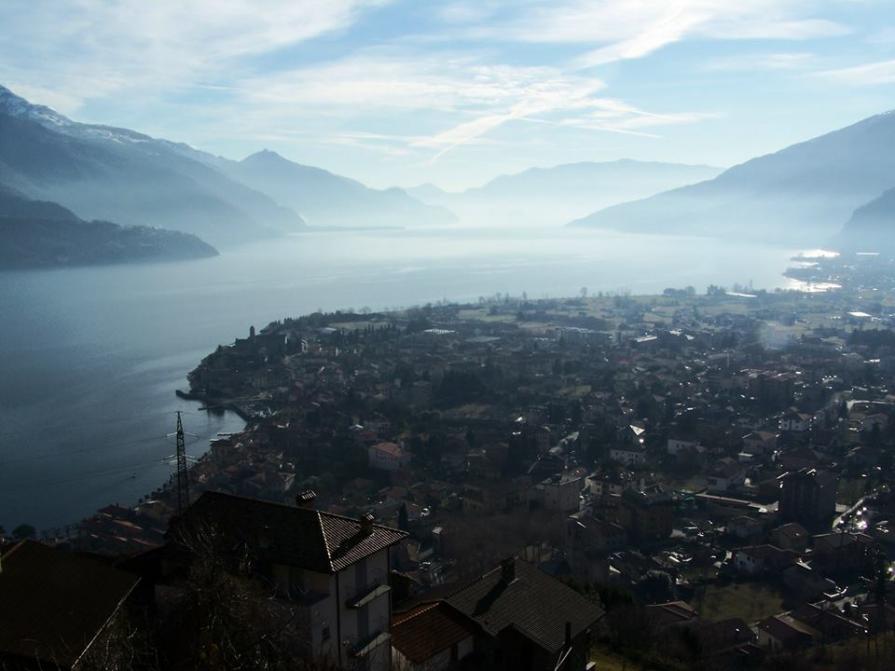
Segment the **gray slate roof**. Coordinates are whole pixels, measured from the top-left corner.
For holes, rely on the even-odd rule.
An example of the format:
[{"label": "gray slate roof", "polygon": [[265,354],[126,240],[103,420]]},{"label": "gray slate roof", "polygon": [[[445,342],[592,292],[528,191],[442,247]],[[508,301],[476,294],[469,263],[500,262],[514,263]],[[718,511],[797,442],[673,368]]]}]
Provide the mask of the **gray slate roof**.
[{"label": "gray slate roof", "polygon": [[550,653],[557,653],[564,648],[566,623],[571,623],[571,635],[573,639],[596,623],[604,613],[602,609],[569,587],[522,560],[514,559],[515,579],[510,582],[506,581],[499,566],[464,588],[447,598],[447,603],[478,623],[487,634],[495,636],[508,627],[512,627]]}]

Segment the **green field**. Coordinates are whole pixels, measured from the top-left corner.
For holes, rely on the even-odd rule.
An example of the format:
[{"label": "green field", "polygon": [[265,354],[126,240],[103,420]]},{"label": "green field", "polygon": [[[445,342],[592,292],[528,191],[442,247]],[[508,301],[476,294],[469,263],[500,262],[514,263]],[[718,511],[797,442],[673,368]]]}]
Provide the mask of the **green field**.
[{"label": "green field", "polygon": [[597,671],[643,671],[643,667],[638,663],[628,660],[621,656],[601,648],[594,648],[591,652],[591,661],[595,662]]}]

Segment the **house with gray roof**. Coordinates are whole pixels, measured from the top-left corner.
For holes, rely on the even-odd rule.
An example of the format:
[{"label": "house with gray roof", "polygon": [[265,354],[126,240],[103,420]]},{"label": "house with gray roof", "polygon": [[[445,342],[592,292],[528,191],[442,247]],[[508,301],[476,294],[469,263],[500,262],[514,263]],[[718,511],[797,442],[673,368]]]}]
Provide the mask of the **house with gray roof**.
[{"label": "house with gray roof", "polygon": [[496,567],[445,599],[447,604],[474,625],[476,631],[475,652],[480,668],[542,671],[582,671],[586,668],[591,635],[604,613],[600,606],[527,562],[510,557]]}]

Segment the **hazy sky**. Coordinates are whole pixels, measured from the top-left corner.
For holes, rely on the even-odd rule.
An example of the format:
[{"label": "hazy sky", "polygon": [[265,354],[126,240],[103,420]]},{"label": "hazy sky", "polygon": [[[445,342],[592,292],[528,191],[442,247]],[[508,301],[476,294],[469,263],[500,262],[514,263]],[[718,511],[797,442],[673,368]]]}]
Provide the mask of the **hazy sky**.
[{"label": "hazy sky", "polygon": [[537,165],[625,157],[729,165],[895,107],[895,2],[891,0],[488,0],[445,2],[411,0],[1,0],[0,7],[0,81],[18,93],[81,120],[134,128],[237,159],[266,146],[296,161],[319,165],[378,186],[432,182],[451,188],[480,183],[495,175]]}]

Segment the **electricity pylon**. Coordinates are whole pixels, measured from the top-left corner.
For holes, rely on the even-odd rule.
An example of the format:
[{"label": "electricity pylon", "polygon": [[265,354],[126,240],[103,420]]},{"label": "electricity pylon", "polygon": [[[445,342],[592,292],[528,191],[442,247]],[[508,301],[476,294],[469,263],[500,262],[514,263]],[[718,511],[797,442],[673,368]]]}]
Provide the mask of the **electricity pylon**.
[{"label": "electricity pylon", "polygon": [[176,443],[177,490],[177,511],[180,516],[189,504],[189,488],[187,462],[185,448],[185,436],[182,424],[181,412],[177,410]]}]

